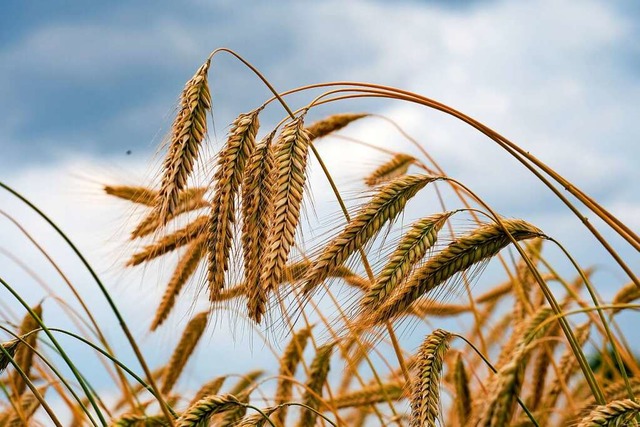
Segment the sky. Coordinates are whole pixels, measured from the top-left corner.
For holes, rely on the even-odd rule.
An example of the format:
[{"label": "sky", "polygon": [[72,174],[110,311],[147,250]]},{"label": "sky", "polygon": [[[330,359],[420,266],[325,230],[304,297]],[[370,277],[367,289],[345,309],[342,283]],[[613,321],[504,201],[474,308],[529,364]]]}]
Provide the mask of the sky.
[{"label": "sky", "polygon": [[[215,47],[229,47],[256,65],[279,91],[320,81],[349,80],[379,83],[414,91],[452,106],[492,127],[563,174],[637,231],[640,227],[639,169],[640,149],[640,6],[635,1],[413,1],[235,2],[213,1],[62,2],[6,0],[0,20],[0,179],[30,198],[67,231],[109,286],[145,346],[171,346],[189,314],[173,317],[168,328],[148,337],[146,323],[161,293],[170,262],[142,272],[122,271],[129,208],[100,195],[100,184],[149,182],[157,172],[158,148],[170,126],[181,88]],[[426,108],[392,101],[357,100],[310,112],[310,120],[335,112],[366,111],[390,117],[421,142],[450,175],[469,185],[503,215],[524,217],[564,243],[583,265],[599,267],[594,280],[599,292],[610,298],[626,278],[571,214],[549,192],[489,140],[457,120]],[[209,75],[214,105],[210,153],[218,148],[236,115],[256,107],[270,95],[266,88],[236,60],[224,54],[215,58]],[[50,251],[86,297],[101,321],[111,322],[118,349],[128,352],[88,275],[39,219],[9,196],[1,194],[1,209],[20,221]],[[346,186],[353,184],[353,172],[364,174],[385,160],[381,154],[335,139],[321,143],[322,155]],[[0,217],[1,248],[31,266],[62,295],[66,295],[56,274],[8,220]],[[371,118],[354,125],[345,134],[394,149],[413,150],[384,120]],[[0,272],[35,304],[43,296],[35,280],[7,256],[0,257]],[[215,357],[223,359],[247,343],[225,331],[209,338],[217,344]],[[328,200],[328,189],[316,167],[311,176],[318,211],[337,210]],[[639,254],[603,227],[603,233],[639,273]],[[276,105],[264,113],[263,128],[268,129],[285,116]],[[240,370],[254,362],[253,355],[228,360],[229,371]],[[406,214],[414,218],[433,212],[434,207],[417,204]],[[311,99],[310,95],[291,98],[293,105],[303,106]],[[202,358],[190,372],[207,371]],[[188,314],[193,309],[190,301],[180,305]],[[158,364],[160,355],[152,351],[149,359]],[[640,331],[632,330],[630,338],[640,339]]]}]

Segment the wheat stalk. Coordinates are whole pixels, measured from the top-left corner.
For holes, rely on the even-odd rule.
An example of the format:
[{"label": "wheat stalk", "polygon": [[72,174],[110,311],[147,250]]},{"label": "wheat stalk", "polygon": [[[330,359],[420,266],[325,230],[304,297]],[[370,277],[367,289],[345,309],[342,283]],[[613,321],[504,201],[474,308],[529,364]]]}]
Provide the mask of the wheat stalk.
[{"label": "wheat stalk", "polygon": [[425,338],[418,352],[416,366],[416,373],[413,380],[411,398],[411,410],[410,425],[414,427],[435,426],[439,413],[440,391],[440,379],[444,357],[449,347],[450,333],[441,329],[437,329]]},{"label": "wheat stalk", "polygon": [[403,286],[399,287],[379,309],[379,310],[371,315],[371,320],[375,323],[382,323],[405,311],[415,300],[445,282],[456,274],[466,270],[473,265],[494,256],[511,242],[509,235],[517,241],[540,236],[543,232],[525,221],[516,219],[501,219],[506,231],[500,225],[493,223],[482,226],[468,234],[457,239],[440,252],[427,261],[423,266],[416,270]]},{"label": "wheat stalk", "polygon": [[206,236],[202,235],[192,242],[178,263],[163,295],[160,303],[157,309],[150,328],[154,332],[167,318],[174,306],[177,297],[185,284],[196,270],[205,253],[206,247]]},{"label": "wheat stalk", "polygon": [[414,266],[425,256],[427,252],[435,243],[439,232],[453,212],[447,212],[430,216],[417,221],[411,225],[409,229],[402,237],[396,249],[390,256],[388,263],[384,266],[375,283],[361,301],[364,310],[375,310],[393,290],[399,283],[403,281]]},{"label": "wheat stalk", "polygon": [[259,126],[259,117],[260,110],[255,110],[249,113],[239,115],[234,122],[231,129],[225,146],[218,155],[217,165],[209,224],[208,273],[208,281],[211,301],[215,300],[225,284],[225,274],[229,265],[229,256],[232,240],[232,228],[235,221],[235,213],[236,199],[241,185],[246,164],[255,147],[255,139]]},{"label": "wheat stalk", "polygon": [[306,128],[306,130],[309,135],[310,140],[314,140],[326,136],[331,133],[343,128],[352,122],[361,118],[369,116],[368,114],[356,113],[344,113],[342,114],[335,114],[319,121],[313,123]]},{"label": "wheat stalk", "polygon": [[391,222],[401,213],[409,199],[430,182],[434,181],[437,177],[427,175],[417,174],[397,178],[380,187],[377,193],[359,211],[339,234],[327,245],[319,256],[314,260],[313,267],[304,279],[304,292],[309,293],[329,275],[331,271],[343,264],[353,252],[362,247],[380,231],[384,225]]},{"label": "wheat stalk", "polygon": [[269,225],[269,212],[267,208],[271,195],[268,183],[268,178],[274,171],[274,153],[270,146],[275,135],[271,133],[262,140],[256,147],[247,165],[242,186],[242,214],[243,218],[242,241],[244,260],[244,273],[249,317],[259,324],[263,315],[266,301],[264,290],[260,284],[261,257],[266,248]]},{"label": "wheat stalk", "polygon": [[207,133],[207,112],[211,107],[211,99],[207,79],[207,74],[211,60],[207,60],[197,71],[193,77],[187,82],[181,96],[180,109],[173,123],[171,138],[163,166],[163,174],[160,188],[156,202],[156,207],[159,216],[164,223],[173,214],[179,199],[179,193],[183,190],[192,171],[194,164],[197,159],[200,146]]},{"label": "wheat stalk", "polygon": [[206,328],[208,320],[208,312],[201,312],[192,318],[185,328],[180,340],[173,353],[165,369],[162,387],[161,388],[162,393],[167,394],[170,392],[183,370],[189,358],[193,352],[196,346],[203,334]]},{"label": "wheat stalk", "polygon": [[397,177],[405,174],[416,159],[410,155],[402,153],[396,153],[391,159],[380,166],[364,179],[365,184],[372,187],[383,183]]},{"label": "wheat stalk", "polygon": [[276,144],[273,148],[274,156],[274,171],[270,174],[268,186],[271,196],[268,206],[269,211],[268,215],[270,226],[268,234],[267,243],[263,257],[263,264],[260,277],[261,284],[265,296],[279,284],[288,259],[290,249],[294,242],[296,229],[298,225],[306,176],[306,168],[310,138],[308,133],[303,126],[303,117],[300,116],[286,125],[283,129]]}]

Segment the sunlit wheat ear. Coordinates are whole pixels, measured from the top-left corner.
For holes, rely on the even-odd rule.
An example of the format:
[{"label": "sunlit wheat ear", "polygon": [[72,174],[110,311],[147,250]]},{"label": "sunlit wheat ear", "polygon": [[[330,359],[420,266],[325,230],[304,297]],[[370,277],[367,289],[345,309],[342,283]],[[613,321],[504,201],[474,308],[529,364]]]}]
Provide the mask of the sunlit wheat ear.
[{"label": "sunlit wheat ear", "polygon": [[261,257],[266,248],[269,224],[269,213],[268,206],[270,202],[271,192],[267,178],[274,172],[274,155],[271,145],[275,134],[271,133],[258,143],[249,159],[242,184],[242,213],[243,221],[241,238],[244,260],[244,284],[246,288],[248,314],[251,319],[258,323],[261,321],[266,301],[263,289],[260,285]]},{"label": "sunlit wheat ear", "polygon": [[435,317],[444,317],[453,316],[470,311],[470,307],[465,305],[440,303],[436,301],[427,299],[417,299],[408,309],[406,313],[420,318]]},{"label": "sunlit wheat ear", "polygon": [[360,113],[345,113],[343,114],[335,114],[319,121],[313,123],[306,128],[310,138],[310,140],[321,138],[343,128],[352,122],[368,116],[368,114]]},{"label": "sunlit wheat ear", "polygon": [[208,319],[208,312],[202,312],[193,317],[187,325],[177,346],[176,347],[166,368],[161,389],[162,393],[167,394],[171,391],[183,370],[187,362],[203,334],[206,328]]},{"label": "sunlit wheat ear", "polygon": [[193,170],[194,164],[197,160],[200,147],[207,133],[207,113],[211,107],[211,97],[207,80],[207,74],[211,60],[207,60],[197,71],[195,75],[187,82],[181,95],[180,108],[172,126],[171,137],[164,162],[160,189],[156,202],[156,207],[159,216],[164,223],[173,214],[178,203],[180,191],[185,188],[188,179]]},{"label": "sunlit wheat ear", "polygon": [[208,421],[211,416],[230,410],[238,406],[245,406],[234,396],[227,393],[222,395],[210,395],[200,400],[188,408],[180,417],[176,423],[176,427],[196,427],[208,425]]},{"label": "sunlit wheat ear", "polygon": [[441,329],[437,329],[425,338],[418,352],[415,377],[413,379],[411,401],[411,414],[410,423],[411,427],[435,426],[439,415],[440,395],[440,380],[444,357],[449,348],[450,333]]},{"label": "sunlit wheat ear", "polygon": [[403,281],[414,266],[421,261],[428,251],[436,242],[438,233],[444,225],[453,212],[447,212],[430,216],[417,221],[411,225],[409,229],[401,238],[399,244],[378,276],[375,283],[363,298],[361,305],[364,310],[375,310],[397,285]]},{"label": "sunlit wheat ear", "polygon": [[612,426],[625,426],[638,425],[634,422],[634,418],[640,413],[640,404],[630,399],[611,401],[607,404],[596,407],[589,415],[580,421],[577,427],[589,427]]},{"label": "sunlit wheat ear", "polygon": [[516,241],[542,236],[541,230],[526,222],[518,219],[501,219],[507,232],[500,225],[493,223],[484,225],[457,239],[427,261],[408,278],[406,283],[396,289],[387,300],[371,318],[374,323],[384,322],[405,311],[414,301],[445,282],[456,274],[466,270],[475,264],[494,256],[511,242],[507,233]]},{"label": "sunlit wheat ear", "polygon": [[[31,369],[33,363],[34,353],[33,349],[37,347],[37,333],[33,333],[24,338],[24,342],[17,350],[14,358],[17,363],[25,374],[29,377]],[[30,313],[27,313],[20,324],[19,331],[19,335],[24,335],[36,329],[40,328],[40,324],[36,321]],[[12,372],[10,381],[13,385],[14,389],[14,393],[17,397],[24,392],[26,385],[21,375],[16,372]],[[31,310],[42,320],[42,305],[40,303]]]},{"label": "sunlit wheat ear", "polygon": [[157,329],[167,318],[174,306],[177,297],[184,286],[196,270],[206,251],[206,237],[204,234],[190,243],[189,247],[179,261],[170,279],[156,312],[150,328],[152,331]]},{"label": "sunlit wheat ear", "polygon": [[10,341],[4,342],[0,344],[4,349],[0,354],[0,373],[4,372],[10,362],[10,358],[6,355],[8,354],[12,359],[15,355],[17,349],[20,341],[16,339]]},{"label": "sunlit wheat ear", "polygon": [[[540,413],[537,417],[543,425],[549,411],[556,406],[557,400],[563,389],[562,384],[566,384],[579,367],[578,361],[569,347],[562,355],[558,363],[558,377],[555,377],[551,384],[547,387]],[[581,346],[588,340],[591,325],[590,321],[576,328],[575,334],[578,345]]]},{"label": "sunlit wheat ear", "polygon": [[[317,349],[316,355],[311,364],[309,371],[309,376],[306,385],[305,392],[302,399],[302,403],[313,409],[318,410],[322,401],[322,390],[327,378],[329,372],[332,353],[334,346],[333,342],[322,346]],[[314,426],[317,418],[317,413],[307,409],[302,409],[298,427]]]},{"label": "sunlit wheat ear", "polygon": [[169,235],[163,237],[157,241],[143,248],[143,250],[133,255],[126,264],[128,266],[135,266],[175,250],[177,248],[188,244],[205,233],[208,220],[207,216],[200,216],[183,228]]},{"label": "sunlit wheat ear", "polygon": [[396,401],[405,398],[405,384],[398,382],[383,383],[382,386],[375,384],[360,389],[356,391],[350,392],[337,396],[331,401],[331,405],[336,409],[340,409],[356,407],[365,407],[389,401]]},{"label": "sunlit wheat ear", "polygon": [[194,405],[196,402],[209,395],[214,395],[218,394],[224,383],[227,378],[226,376],[220,376],[222,377],[217,377],[210,381],[206,383],[197,391],[189,405],[190,406]]},{"label": "sunlit wheat ear", "polygon": [[454,403],[459,425],[466,425],[471,414],[472,406],[472,399],[469,387],[469,380],[461,354],[459,353],[455,357],[454,371],[454,375],[455,396]]},{"label": "sunlit wheat ear", "polygon": [[208,264],[208,282],[211,300],[213,301],[224,287],[225,283],[225,273],[228,269],[229,263],[229,255],[233,237],[233,230],[235,219],[236,200],[238,196],[246,165],[255,147],[255,139],[259,126],[259,117],[260,110],[255,110],[249,113],[238,116],[232,126],[225,146],[218,155],[217,166],[214,178],[214,189],[209,223]]},{"label": "sunlit wheat ear", "polygon": [[[296,333],[285,348],[280,359],[280,363],[278,383],[275,398],[275,404],[280,405],[292,399],[292,391],[293,381],[290,379],[295,376],[297,368],[301,360],[309,338],[311,335],[311,328],[304,328]],[[273,416],[278,425],[285,425],[285,421],[288,407],[284,406]]]},{"label": "sunlit wheat ear", "polygon": [[124,414],[110,424],[110,427],[128,427],[151,426],[155,426],[160,427],[169,425],[166,419],[163,415],[155,416],[151,416],[132,413],[127,413],[129,414]]},{"label": "sunlit wheat ear", "polygon": [[263,413],[256,413],[250,414],[244,417],[235,427],[264,427],[270,425],[265,417],[270,417],[273,413],[278,411],[280,408],[274,406],[272,407],[262,408],[261,411]]},{"label": "sunlit wheat ear", "polygon": [[[627,304],[632,302],[640,298],[640,290],[636,284],[631,282],[621,288],[615,295],[613,299],[612,304]],[[623,309],[621,308],[617,308],[612,311],[613,314]]]},{"label": "sunlit wheat ear", "polygon": [[[177,205],[172,214],[164,219],[168,221],[181,214],[195,210],[204,208],[209,206],[209,202],[203,199],[208,188],[199,187],[195,188],[189,188],[179,192]],[[153,210],[146,216],[140,222],[131,233],[131,239],[134,239],[146,236],[157,231],[164,226],[164,221],[160,217],[158,211]]]},{"label": "sunlit wheat ear", "polygon": [[327,245],[319,256],[314,261],[312,268],[304,279],[304,292],[309,293],[319,284],[328,277],[332,270],[340,266],[357,250],[361,248],[379,232],[385,224],[391,223],[403,210],[408,200],[430,182],[435,181],[437,177],[427,175],[417,174],[400,177],[380,187],[375,194],[357,213],[340,233]]},{"label": "sunlit wheat ear", "polygon": [[[527,312],[527,306],[531,309],[535,308],[531,301],[531,289],[535,281],[533,273],[523,258],[521,258],[518,263],[512,283],[513,292],[515,297],[514,312],[514,317],[517,321],[524,318]],[[534,239],[526,246],[525,251],[526,255],[534,266],[538,264],[541,254],[543,239]]]},{"label": "sunlit wheat ear", "polygon": [[309,135],[303,126],[303,117],[299,117],[284,126],[276,144],[272,148],[274,155],[274,170],[269,177],[269,187],[271,194],[271,198],[268,209],[269,221],[270,225],[266,247],[262,260],[262,269],[260,279],[265,295],[274,290],[280,281],[287,262],[290,250],[294,242],[296,230],[299,222],[304,187],[306,179],[306,172],[309,144]]},{"label": "sunlit wheat ear", "polygon": [[365,178],[365,184],[369,186],[375,186],[402,175],[406,174],[411,164],[417,159],[409,154],[399,153],[394,155],[391,159],[380,166]]},{"label": "sunlit wheat ear", "polygon": [[[31,420],[40,407],[41,403],[35,396],[34,394],[29,393],[22,395],[19,402],[20,408],[20,413],[15,408],[6,420],[4,426],[11,427],[20,427],[25,425],[24,421],[30,422],[30,425],[36,425],[35,421],[31,424]],[[38,388],[39,393],[44,396],[48,388],[46,385]]]},{"label": "sunlit wheat ear", "polygon": [[105,185],[103,188],[106,194],[129,201],[148,206],[154,206],[158,198],[158,192],[150,188],[135,186],[115,186]]}]

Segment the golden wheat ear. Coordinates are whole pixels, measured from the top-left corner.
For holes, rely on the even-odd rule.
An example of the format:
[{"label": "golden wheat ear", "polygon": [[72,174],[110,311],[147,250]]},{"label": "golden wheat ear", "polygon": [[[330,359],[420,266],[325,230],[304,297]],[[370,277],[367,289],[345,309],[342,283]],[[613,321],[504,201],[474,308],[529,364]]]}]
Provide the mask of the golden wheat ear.
[{"label": "golden wheat ear", "polygon": [[255,148],[255,139],[259,126],[259,117],[260,110],[255,110],[249,113],[239,115],[233,123],[226,144],[219,154],[214,179],[214,188],[208,227],[209,231],[208,244],[208,282],[211,301],[215,301],[225,285],[225,274],[229,266],[229,259],[236,213],[236,202],[246,165]]},{"label": "golden wheat ear", "polygon": [[357,120],[368,116],[368,114],[362,113],[344,113],[342,114],[336,114],[311,124],[306,129],[309,135],[311,141],[328,135],[345,127],[349,124]]},{"label": "golden wheat ear", "polygon": [[436,421],[439,415],[440,395],[440,380],[444,357],[449,348],[449,342],[451,338],[451,334],[441,329],[437,329],[426,337],[418,353],[416,365],[416,376],[413,381],[413,387],[411,399],[411,414],[410,427],[417,427],[436,426]]},{"label": "golden wheat ear", "polygon": [[230,394],[225,394],[221,395],[210,395],[205,397],[189,407],[180,417],[176,423],[176,427],[194,427],[208,425],[208,421],[211,416],[231,410],[239,406],[245,406],[236,397]]},{"label": "golden wheat ear", "polygon": [[[266,295],[275,289],[282,279],[288,259],[290,250],[294,243],[296,231],[299,222],[307,173],[307,163],[310,140],[309,134],[304,127],[304,117],[300,116],[293,120],[284,127],[278,139],[277,143],[273,146],[274,170],[268,177],[269,181],[270,200],[267,207],[270,226],[268,232],[267,244],[265,249],[260,277],[261,285],[263,289],[262,295]],[[265,312],[260,307],[256,312]]]},{"label": "golden wheat ear", "polygon": [[[34,350],[37,346],[37,333],[33,333],[24,338],[24,344],[19,346],[14,357],[15,361],[25,374],[29,378],[34,359]],[[20,323],[19,331],[19,335],[22,336],[40,328],[40,325],[29,312]],[[10,382],[13,386],[13,392],[15,396],[19,396],[25,391],[26,385],[22,376],[16,372],[12,372]],[[40,303],[31,310],[42,320],[43,309]]]},{"label": "golden wheat ear", "polygon": [[484,225],[455,240],[444,249],[429,259],[408,278],[405,284],[397,288],[375,313],[371,313],[370,320],[375,324],[385,322],[406,311],[414,301],[444,283],[458,273],[465,271],[473,265],[497,255],[499,251],[511,243],[510,236],[517,241],[538,237],[544,235],[539,229],[523,220],[515,219],[501,219],[503,226],[493,223]]},{"label": "golden wheat ear", "polygon": [[375,237],[385,224],[391,223],[402,211],[409,200],[429,183],[439,178],[433,176],[417,174],[397,178],[380,187],[369,202],[365,204],[349,222],[341,233],[336,236],[323,250],[321,254],[314,260],[312,268],[306,276],[304,282],[303,292],[307,294],[313,291],[315,287],[328,277],[334,269],[340,266],[357,250],[364,247],[371,239]]},{"label": "golden wheat ear", "polygon": [[[322,400],[322,390],[327,378],[329,372],[331,357],[335,343],[330,343],[319,347],[309,369],[309,375],[302,400],[305,405],[317,411],[320,407]],[[310,409],[303,409],[299,420],[298,427],[314,426],[315,424],[318,414]]]},{"label": "golden wheat ear", "polygon": [[207,133],[207,113],[211,107],[211,97],[207,79],[207,75],[210,64],[209,58],[197,71],[193,77],[187,82],[181,95],[180,108],[172,126],[171,137],[167,154],[164,161],[161,184],[156,203],[159,218],[164,224],[174,212],[179,200],[179,193],[185,188],[187,181],[193,170],[194,164],[198,158],[200,147]]},{"label": "golden wheat ear", "polygon": [[592,410],[590,414],[579,422],[578,427],[622,426],[628,426],[637,425],[634,420],[640,413],[640,404],[630,399],[623,399],[610,402],[605,405],[601,405]]},{"label": "golden wheat ear", "polygon": [[380,166],[365,178],[365,184],[372,187],[381,184],[399,176],[401,176],[405,174],[416,159],[410,155],[402,153],[399,153],[394,155],[391,159]]}]

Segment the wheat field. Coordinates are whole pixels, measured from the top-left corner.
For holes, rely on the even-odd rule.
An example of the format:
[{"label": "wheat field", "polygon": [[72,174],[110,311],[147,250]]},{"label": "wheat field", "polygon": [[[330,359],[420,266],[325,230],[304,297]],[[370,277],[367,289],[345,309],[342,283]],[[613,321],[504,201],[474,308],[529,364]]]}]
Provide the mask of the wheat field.
[{"label": "wheat field", "polygon": [[[639,310],[640,282],[632,267],[603,236],[612,234],[638,252],[640,240],[637,234],[574,184],[515,143],[463,113],[427,97],[397,88],[359,82],[328,82],[278,92],[256,68],[232,50],[217,49],[184,85],[157,178],[152,185],[104,184],[105,196],[127,202],[143,218],[130,229],[130,245],[136,249],[123,263],[130,269],[154,268],[156,259],[177,259],[148,328],[160,331],[172,315],[190,317],[175,348],[163,351],[164,365],[150,367],[143,354],[149,352],[135,339],[105,285],[69,239],[37,206],[3,183],[2,187],[32,208],[59,233],[89,271],[118,325],[98,325],[85,305],[80,314],[86,334],[46,326],[46,304],[29,307],[5,280],[0,280],[24,306],[23,314],[10,321],[0,360],[4,396],[0,425],[145,426],[627,426],[640,423],[640,362],[615,321],[618,314]],[[525,218],[505,218],[474,192],[473,186],[447,175],[421,143],[412,139],[416,152],[397,152],[383,141],[360,141],[387,158],[361,175],[348,172],[364,189],[356,198],[342,191],[315,146],[352,125],[365,126],[374,114],[344,112],[348,100],[362,97],[414,104],[444,113],[482,133],[538,179],[583,224],[582,232],[591,235],[621,269],[613,300],[602,300],[592,280],[593,266],[580,266],[558,240]],[[183,389],[180,382],[196,348],[208,345],[202,337],[231,317],[231,321],[264,331],[265,341],[279,340],[279,371],[224,372],[212,378],[198,378],[199,390]],[[215,151],[208,136],[215,99],[209,89],[212,60],[228,53],[246,65],[274,94],[261,105],[250,106],[231,123],[224,146]],[[79,372],[63,345],[68,337],[105,356],[103,367],[119,386],[118,397],[102,398],[91,385],[91,372]],[[304,224],[313,212],[313,183],[308,179],[311,165],[320,169],[330,188],[336,214],[319,219],[330,225],[316,234]],[[105,327],[121,327],[140,366],[140,372],[120,361],[104,333]],[[208,309],[195,313],[176,312],[176,301],[194,296],[207,302]],[[503,278],[480,292],[474,287],[488,264]],[[415,216],[406,206],[428,195],[441,202]],[[282,112],[282,119],[274,128],[262,129],[259,120],[266,109]],[[55,394],[71,417],[67,422],[49,402]],[[320,106],[330,106],[334,113],[318,120],[308,120]],[[558,273],[559,263],[570,263],[572,274]],[[291,94],[308,102],[291,106]],[[195,183],[198,171],[205,175],[204,183]],[[597,227],[586,216],[599,219]],[[328,210],[315,205],[315,213]]]}]

